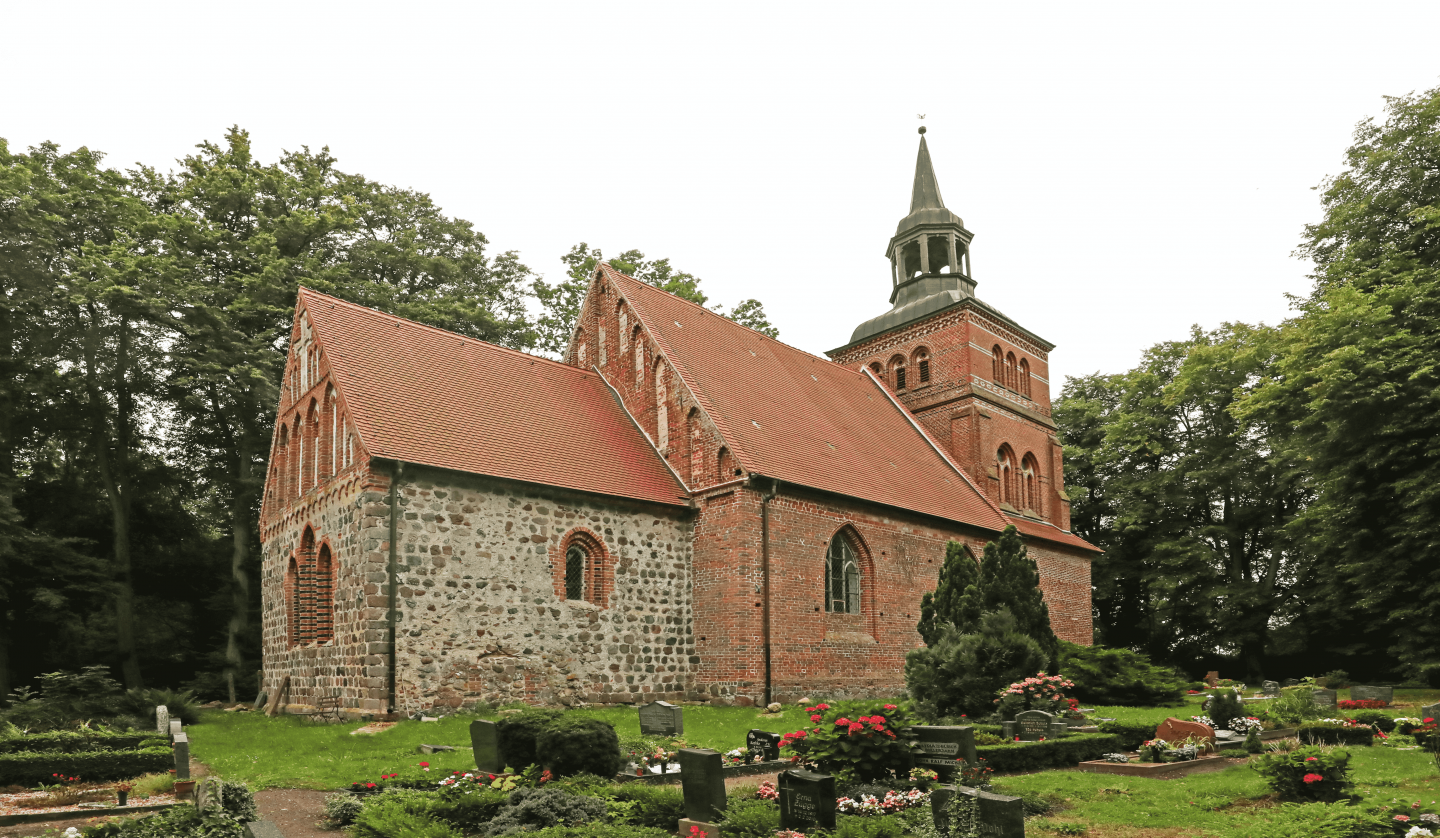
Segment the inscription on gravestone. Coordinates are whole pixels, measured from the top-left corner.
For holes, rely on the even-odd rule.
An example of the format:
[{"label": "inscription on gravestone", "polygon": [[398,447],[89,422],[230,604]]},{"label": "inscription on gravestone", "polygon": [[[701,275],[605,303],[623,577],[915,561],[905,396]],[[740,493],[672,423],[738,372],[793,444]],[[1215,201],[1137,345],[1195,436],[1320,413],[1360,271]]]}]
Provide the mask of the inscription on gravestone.
[{"label": "inscription on gravestone", "polygon": [[641,734],[645,736],[674,736],[683,734],[683,709],[663,701],[656,701],[638,708]]},{"label": "inscription on gravestone", "polygon": [[1051,734],[1051,727],[1056,717],[1052,714],[1037,710],[1030,710],[1016,713],[1015,728],[1022,741],[1036,741]]},{"label": "inscription on gravestone", "polygon": [[1350,688],[1350,699],[1355,700],[1382,701],[1387,703],[1393,703],[1393,687],[1380,687],[1355,685]]},{"label": "inscription on gravestone", "polygon": [[723,771],[723,757],[718,751],[707,749],[681,749],[678,753],[682,784],[682,790],[686,819],[710,824],[719,819],[726,808],[726,792]]},{"label": "inscription on gravestone", "polygon": [[1280,689],[1280,685],[1274,681],[1267,680],[1262,682],[1262,693],[1266,695],[1277,695]]},{"label": "inscription on gravestone", "polygon": [[746,741],[746,749],[748,753],[759,756],[763,761],[779,760],[781,734],[756,729],[752,729],[747,734]]},{"label": "inscription on gravestone", "polygon": [[932,790],[931,799],[933,821],[941,834],[948,834],[950,827],[950,804],[958,794],[974,798],[976,802],[976,835],[998,838],[1024,838],[1024,811],[1022,798],[996,794],[962,786],[937,786]]},{"label": "inscription on gravestone", "polygon": [[500,773],[505,769],[506,762],[500,748],[496,723],[483,720],[472,721],[469,728],[477,770],[488,773]]},{"label": "inscription on gravestone", "polygon": [[781,828],[804,831],[816,826],[826,829],[834,829],[836,824],[836,802],[835,781],[833,776],[794,769],[780,773],[778,786]]},{"label": "inscription on gravestone", "polygon": [[917,734],[915,765],[936,771],[941,781],[949,781],[960,771],[959,759],[963,759],[972,765],[978,764],[973,728],[969,726],[916,726],[911,729]]},{"label": "inscription on gravestone", "polygon": [[1337,695],[1337,691],[1328,689],[1312,689],[1312,699],[1315,706],[1321,708],[1334,708],[1336,705]]}]

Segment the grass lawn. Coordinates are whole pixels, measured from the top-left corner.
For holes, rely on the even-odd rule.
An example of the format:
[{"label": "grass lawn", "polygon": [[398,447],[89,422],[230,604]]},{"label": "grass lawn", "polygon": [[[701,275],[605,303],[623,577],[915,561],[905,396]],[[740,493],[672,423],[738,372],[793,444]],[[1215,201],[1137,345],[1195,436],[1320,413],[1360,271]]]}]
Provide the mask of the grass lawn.
[{"label": "grass lawn", "polygon": [[[188,728],[193,756],[227,779],[246,781],[254,789],[275,787],[335,789],[429,761],[434,772],[475,767],[470,750],[420,755],[416,750],[419,744],[469,746],[468,724],[476,718],[496,720],[499,714],[451,716],[436,722],[404,721],[380,734],[352,736],[350,732],[363,724],[323,724],[292,717],[268,718],[262,715],[206,711],[199,724]],[[801,707],[791,706],[778,716],[762,715],[757,708],[686,707],[684,741],[690,746],[724,751],[744,746],[747,731],[754,729],[788,733],[809,723]],[[612,724],[622,739],[640,736],[637,708],[632,707],[574,709],[574,715],[599,718]]]}]

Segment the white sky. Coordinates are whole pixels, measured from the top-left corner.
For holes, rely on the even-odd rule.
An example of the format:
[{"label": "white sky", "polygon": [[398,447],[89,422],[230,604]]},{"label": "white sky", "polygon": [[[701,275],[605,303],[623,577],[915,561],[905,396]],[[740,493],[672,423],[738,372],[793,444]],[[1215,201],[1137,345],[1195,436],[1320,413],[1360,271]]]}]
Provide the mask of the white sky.
[{"label": "white sky", "polygon": [[1440,2],[751,4],[724,3],[7,3],[0,63],[0,133],[16,151],[43,140],[104,150],[115,167],[139,161],[163,167],[234,123],[250,130],[260,158],[273,161],[281,149],[329,145],[344,170],[429,192],[448,213],[473,221],[498,251],[516,249],[533,269],[556,279],[569,246],[584,240],[613,254],[633,246],[702,277],[713,303],[759,297],[786,342],[817,353],[845,344],[855,325],[888,309],[887,240],[906,211],[922,112],[944,199],[973,232],[977,294],[1058,346],[1051,360],[1054,393],[1065,375],[1126,370],[1146,346],[1229,320],[1277,322],[1288,314],[1284,293],[1307,293],[1306,266],[1289,255],[1320,208],[1312,187],[1339,170],[1356,121],[1383,113],[1384,98],[1440,85]]}]

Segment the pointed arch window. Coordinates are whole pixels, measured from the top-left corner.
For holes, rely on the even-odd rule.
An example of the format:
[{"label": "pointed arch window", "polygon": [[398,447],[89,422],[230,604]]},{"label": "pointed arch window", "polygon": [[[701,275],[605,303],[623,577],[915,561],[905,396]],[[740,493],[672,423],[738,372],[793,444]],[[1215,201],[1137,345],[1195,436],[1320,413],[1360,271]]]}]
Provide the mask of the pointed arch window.
[{"label": "pointed arch window", "polygon": [[1027,453],[1022,462],[1020,475],[1023,486],[1023,509],[1029,510],[1039,513],[1041,509],[1038,462],[1032,453]]},{"label": "pointed arch window", "polygon": [[841,533],[836,533],[830,542],[826,557],[825,596],[826,610],[833,613],[860,614],[861,580],[858,561],[854,549]]},{"label": "pointed arch window", "polygon": [[291,556],[288,562],[284,582],[288,640],[291,646],[299,645],[300,641],[299,618],[299,566],[295,556]]},{"label": "pointed arch window", "polygon": [[1004,386],[1004,370],[1003,353],[1001,348],[997,343],[992,350],[992,380],[997,384]]},{"label": "pointed arch window", "polygon": [[289,440],[289,430],[288,423],[280,426],[275,458],[272,466],[275,476],[274,494],[278,498],[283,499],[288,497],[287,491],[289,452],[288,448]]},{"label": "pointed arch window", "polygon": [[999,480],[1000,496],[1001,503],[1009,503],[1013,508],[1017,505],[1016,464],[1014,453],[1008,445],[1002,445],[997,452],[997,476]]},{"label": "pointed arch window", "polygon": [[1031,380],[1030,369],[1027,359],[1021,358],[1019,362],[1018,375],[1019,373],[1019,391],[1027,398],[1031,398]]},{"label": "pointed arch window", "polygon": [[586,602],[602,607],[608,607],[609,599],[613,584],[613,570],[610,556],[604,544],[594,533],[582,528],[578,528],[566,534],[560,543],[561,554],[554,566],[555,594],[567,601]]},{"label": "pointed arch window", "polygon": [[636,339],[634,346],[635,386],[637,390],[643,388],[645,380],[645,350],[642,342]]},{"label": "pointed arch window", "polygon": [[906,389],[907,384],[906,367],[906,362],[904,356],[900,355],[894,355],[890,361],[891,379],[895,390],[900,391]]},{"label": "pointed arch window", "polygon": [[335,583],[333,558],[329,544],[323,544],[317,557],[314,575],[314,640],[318,643],[328,643],[334,640],[333,614],[334,592]]},{"label": "pointed arch window", "polygon": [[1018,390],[1016,378],[1016,356],[1012,353],[1007,353],[1005,357],[1004,365],[1004,386],[1014,391]]},{"label": "pointed arch window", "polygon": [[583,546],[577,543],[572,545],[567,549],[565,559],[565,580],[566,600],[585,600],[585,576],[587,561],[587,553]]}]

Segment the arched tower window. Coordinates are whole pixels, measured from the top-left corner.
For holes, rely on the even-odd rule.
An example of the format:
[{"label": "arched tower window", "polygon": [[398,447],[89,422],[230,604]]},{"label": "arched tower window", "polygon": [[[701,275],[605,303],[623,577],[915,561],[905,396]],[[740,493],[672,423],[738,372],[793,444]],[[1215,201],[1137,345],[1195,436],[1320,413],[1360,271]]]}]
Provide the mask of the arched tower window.
[{"label": "arched tower window", "polygon": [[999,479],[1000,497],[1001,502],[1016,506],[1016,462],[1012,449],[1007,445],[1001,446],[997,453],[997,475]]},{"label": "arched tower window", "polygon": [[891,380],[896,391],[901,391],[905,389],[907,385],[906,374],[906,364],[904,356],[900,355],[894,355],[890,361]]},{"label": "arched tower window", "polygon": [[274,496],[278,499],[282,500],[288,497],[287,490],[288,467],[289,453],[288,449],[289,437],[289,431],[288,424],[280,426],[277,445],[272,466],[275,477]]},{"label": "arched tower window", "polygon": [[992,350],[992,380],[997,384],[1004,385],[1003,359],[1003,355],[1000,345],[995,345]]},{"label": "arched tower window", "polygon": [[1016,359],[1014,353],[1007,353],[1005,357],[1005,370],[1004,386],[1014,391],[1018,391],[1016,371]]},{"label": "arched tower window", "polygon": [[859,614],[861,601],[861,579],[858,561],[855,550],[842,533],[837,532],[831,539],[826,556],[825,593],[826,610],[833,613]]},{"label": "arched tower window", "polygon": [[623,302],[617,306],[618,335],[619,339],[622,343],[620,349],[622,353],[628,350],[627,342],[629,337],[628,315],[625,309]]},{"label": "arched tower window", "polygon": [[324,643],[334,641],[333,615],[334,605],[334,562],[329,544],[323,544],[320,549],[316,560],[315,577],[314,636],[315,642]]},{"label": "arched tower window", "polygon": [[297,572],[296,583],[296,643],[303,644],[311,642],[315,638],[316,594],[315,561],[315,538],[313,530],[307,526],[303,533],[299,547],[294,558]]},{"label": "arched tower window", "polygon": [[930,356],[927,348],[921,347],[914,352],[912,358],[912,365],[915,369],[916,385],[924,385],[930,383],[931,379]]},{"label": "arched tower window", "polygon": [[1030,369],[1027,359],[1021,358],[1019,362],[1019,366],[1018,370],[1020,387],[1019,390],[1026,398],[1031,398],[1031,388]]},{"label": "arched tower window", "polygon": [[1037,512],[1041,512],[1038,471],[1038,463],[1033,454],[1027,453],[1022,461],[1021,472],[1021,479],[1023,483],[1023,508]]},{"label": "arched tower window", "polygon": [[291,459],[291,477],[290,484],[294,489],[294,496],[298,497],[304,494],[303,477],[303,466],[306,450],[302,421],[298,413],[293,420],[292,436],[294,449]]}]

